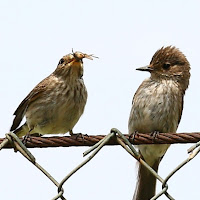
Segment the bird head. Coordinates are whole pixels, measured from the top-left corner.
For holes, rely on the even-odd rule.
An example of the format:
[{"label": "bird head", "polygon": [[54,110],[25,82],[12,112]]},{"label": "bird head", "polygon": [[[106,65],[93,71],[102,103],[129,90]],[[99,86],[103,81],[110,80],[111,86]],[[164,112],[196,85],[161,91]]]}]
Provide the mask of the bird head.
[{"label": "bird head", "polygon": [[184,89],[188,87],[190,75],[190,65],[187,59],[183,53],[178,49],[177,48],[172,46],[167,46],[169,47],[163,47],[157,51],[156,52],[153,56],[151,61],[149,65],[144,67],[137,68],[136,70],[145,71],[147,71],[151,73],[151,78],[155,80],[166,79],[171,79],[175,80],[181,84]]},{"label": "bird head", "polygon": [[73,52],[73,50],[72,49],[72,53],[66,55],[61,58],[58,64],[57,68],[54,73],[60,75],[61,73],[63,77],[78,78],[76,77],[81,78],[83,75],[83,58],[87,58],[88,59],[93,60],[93,57],[98,58],[91,54],[92,55],[90,55],[80,52]]}]

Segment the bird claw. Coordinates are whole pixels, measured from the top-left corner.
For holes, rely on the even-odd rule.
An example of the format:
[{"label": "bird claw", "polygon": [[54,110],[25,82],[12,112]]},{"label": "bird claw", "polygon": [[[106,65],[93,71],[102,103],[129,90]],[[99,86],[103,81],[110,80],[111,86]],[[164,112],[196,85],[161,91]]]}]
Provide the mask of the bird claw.
[{"label": "bird claw", "polygon": [[134,141],[136,137],[136,136],[138,133],[138,131],[135,131],[129,135],[129,140],[132,139]]},{"label": "bird claw", "polygon": [[155,142],[155,140],[159,134],[159,131],[154,131],[149,135],[152,137],[152,141]]},{"label": "bird claw", "polygon": [[25,146],[26,145],[28,141],[29,139],[31,143],[32,140],[31,135],[32,134],[28,133],[23,137],[22,142]]},{"label": "bird claw", "polygon": [[78,133],[73,133],[73,132],[71,129],[69,132],[71,136],[75,137],[76,140],[80,137],[84,143],[85,137],[85,136],[90,137],[86,134]]},{"label": "bird claw", "polygon": [[77,133],[73,135],[77,136],[76,137],[76,140],[80,137],[84,143],[84,141],[86,136],[89,137],[87,134]]},{"label": "bird claw", "polygon": [[26,145],[28,141],[32,142],[32,136],[36,137],[40,137],[43,135],[38,133],[34,133],[32,134],[28,133],[23,137],[22,142],[25,146]]}]

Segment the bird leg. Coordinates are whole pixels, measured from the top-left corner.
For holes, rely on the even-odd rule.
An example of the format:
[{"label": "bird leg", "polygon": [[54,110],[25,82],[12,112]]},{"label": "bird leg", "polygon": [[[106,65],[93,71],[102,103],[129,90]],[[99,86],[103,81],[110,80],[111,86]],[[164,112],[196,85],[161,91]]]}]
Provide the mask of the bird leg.
[{"label": "bird leg", "polygon": [[73,132],[71,129],[69,132],[70,136],[75,136],[76,141],[78,137],[79,139],[79,137],[82,138],[82,139],[84,143],[85,136],[90,137],[86,134],[78,133],[73,133]]},{"label": "bird leg", "polygon": [[23,137],[22,142],[25,146],[26,145],[28,141],[29,138],[31,142],[31,134],[29,132]]},{"label": "bird leg", "polygon": [[34,129],[30,129],[27,134],[23,137],[22,142],[25,146],[28,141],[29,138],[31,143],[32,138],[31,140],[31,135],[38,136],[41,134],[37,133],[31,134],[30,132]]}]

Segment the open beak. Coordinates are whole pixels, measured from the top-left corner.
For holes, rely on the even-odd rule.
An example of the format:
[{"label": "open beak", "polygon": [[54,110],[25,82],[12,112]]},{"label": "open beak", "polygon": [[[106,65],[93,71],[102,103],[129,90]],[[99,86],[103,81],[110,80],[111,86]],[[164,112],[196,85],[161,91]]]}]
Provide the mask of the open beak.
[{"label": "open beak", "polygon": [[137,68],[136,69],[136,70],[143,71],[149,71],[150,72],[154,70],[148,65],[143,67]]}]

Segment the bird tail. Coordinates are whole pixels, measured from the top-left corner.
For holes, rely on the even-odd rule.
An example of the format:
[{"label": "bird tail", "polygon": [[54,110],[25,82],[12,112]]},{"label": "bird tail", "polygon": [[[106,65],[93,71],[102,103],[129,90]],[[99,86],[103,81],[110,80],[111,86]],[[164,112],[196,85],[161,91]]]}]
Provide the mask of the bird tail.
[{"label": "bird tail", "polygon": [[29,129],[26,123],[17,129],[13,131],[19,138],[24,136],[29,133]]},{"label": "bird tail", "polygon": [[[152,198],[155,194],[156,184],[156,177],[151,174],[149,170],[140,163],[139,164],[138,175],[138,179],[135,191],[133,198],[133,200],[148,200]],[[154,164],[152,167],[156,172],[158,171],[158,167],[160,162],[160,159],[158,159]]]}]

